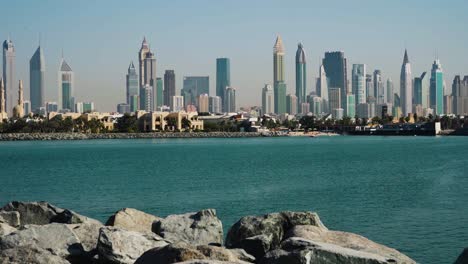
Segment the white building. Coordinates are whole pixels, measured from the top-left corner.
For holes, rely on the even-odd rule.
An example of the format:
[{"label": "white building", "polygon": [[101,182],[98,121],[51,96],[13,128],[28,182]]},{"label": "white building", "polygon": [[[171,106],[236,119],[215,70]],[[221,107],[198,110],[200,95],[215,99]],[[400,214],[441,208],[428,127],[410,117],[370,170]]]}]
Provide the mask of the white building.
[{"label": "white building", "polygon": [[272,86],[268,84],[265,84],[264,88],[262,90],[262,110],[264,114],[270,114],[274,113],[274,91]]},{"label": "white building", "polygon": [[172,96],[171,105],[171,110],[174,112],[176,112],[184,110],[184,98],[183,96],[179,96],[175,95],[177,96]]}]

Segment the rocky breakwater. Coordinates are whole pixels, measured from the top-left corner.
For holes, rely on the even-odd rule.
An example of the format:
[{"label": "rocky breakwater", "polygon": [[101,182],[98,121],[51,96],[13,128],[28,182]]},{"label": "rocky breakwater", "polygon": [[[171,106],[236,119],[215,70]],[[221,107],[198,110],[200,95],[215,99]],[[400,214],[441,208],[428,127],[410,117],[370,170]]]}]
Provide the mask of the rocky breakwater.
[{"label": "rocky breakwater", "polygon": [[59,140],[79,140],[102,139],[143,139],[176,138],[246,138],[266,136],[282,136],[274,132],[265,133],[251,132],[154,132],[152,133],[102,133],[98,134],[86,133],[0,133],[0,141],[31,141],[36,140],[36,141]]},{"label": "rocky breakwater", "polygon": [[69,264],[94,263],[117,264],[134,263],[138,264],[195,263],[205,264],[214,263],[264,263],[281,264],[285,263],[312,264],[338,264],[342,263],[359,264],[407,264],[415,262],[398,251],[376,243],[356,234],[328,230],[320,220],[317,214],[310,212],[287,212],[275,213],[259,216],[247,216],[242,218],[230,228],[224,242],[222,223],[217,217],[215,210],[209,209],[187,214],[171,215],[164,218],[145,213],[135,209],[125,208],[114,213],[105,224],[66,209],[59,208],[45,202],[11,202],[0,209],[0,263],[32,263]]}]

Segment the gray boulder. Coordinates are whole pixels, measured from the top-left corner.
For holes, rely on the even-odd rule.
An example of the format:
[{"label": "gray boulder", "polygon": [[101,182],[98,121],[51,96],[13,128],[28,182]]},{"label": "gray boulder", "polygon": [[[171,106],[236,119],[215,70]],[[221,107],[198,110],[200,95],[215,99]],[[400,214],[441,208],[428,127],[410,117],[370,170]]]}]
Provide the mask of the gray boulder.
[{"label": "gray boulder", "polygon": [[259,259],[268,251],[278,248],[282,240],[284,235],[288,230],[297,225],[311,225],[316,226],[322,229],[327,230],[316,213],[310,212],[282,212],[280,213],[273,213],[260,216],[247,216],[242,218],[229,229],[226,239],[226,246],[230,248],[242,248]]},{"label": "gray boulder", "polygon": [[118,211],[111,216],[106,223],[107,226],[113,226],[123,228],[130,231],[145,232],[152,232],[152,225],[154,221],[161,220],[161,218],[155,216],[135,209],[129,208],[125,208]]},{"label": "gray boulder", "polygon": [[406,260],[397,260],[383,256],[363,251],[360,251],[331,244],[312,241],[302,238],[292,237],[283,241],[279,249],[273,250],[267,253],[259,263],[264,264],[281,264],[285,263],[304,264],[397,264],[415,264],[415,262],[410,259]]},{"label": "gray boulder", "polygon": [[100,261],[107,263],[116,263],[123,264],[127,263],[132,264],[146,251],[153,248],[161,248],[169,244],[157,235],[149,232],[143,233],[132,231],[128,231],[120,228],[105,226],[100,229],[97,248]]},{"label": "gray boulder", "polygon": [[97,252],[97,244],[101,227],[103,227],[102,223],[95,221],[90,220],[86,222],[79,224],[69,224],[67,225],[71,230],[78,238],[84,250],[91,256],[95,255]]},{"label": "gray boulder", "polygon": [[206,261],[217,261],[233,263],[252,263],[256,260],[253,256],[249,255],[244,251],[226,249],[222,247],[205,245],[194,246],[183,243],[178,243],[174,244],[171,244],[162,248],[151,249],[144,253],[134,264],[151,264],[155,263],[160,264],[164,264],[177,263],[187,261],[191,263],[214,263]]},{"label": "gray boulder", "polygon": [[53,254],[47,250],[35,247],[36,246],[17,246],[19,247],[5,249],[0,251],[0,264],[45,264],[43,263],[52,264],[70,264],[70,262],[60,257]]},{"label": "gray boulder", "polygon": [[221,221],[217,218],[215,209],[207,209],[194,213],[190,213],[178,215],[170,215],[163,219],[154,222],[152,230],[157,234],[173,243],[182,242],[196,246],[199,245],[222,245],[223,241],[223,230]]},{"label": "gray boulder", "polygon": [[291,237],[300,237],[314,242],[330,244],[354,250],[361,252],[365,252],[381,256],[386,259],[394,259],[398,263],[415,263],[410,258],[394,249],[385,246],[374,242],[362,236],[355,234],[346,232],[326,230],[315,226],[307,225],[298,225],[289,230],[284,239]]},{"label": "gray boulder", "polygon": [[49,251],[53,255],[69,260],[74,259],[78,259],[84,256],[84,250],[79,239],[78,238],[67,225],[55,223],[41,226],[35,225],[27,225],[22,229],[0,238],[0,250],[14,249],[18,247],[32,247]]},{"label": "gray boulder", "polygon": [[0,223],[0,237],[5,236],[17,230],[17,229],[5,223]]},{"label": "gray boulder", "polygon": [[465,248],[458,258],[457,259],[454,264],[468,264],[468,248]]},{"label": "gray boulder", "polygon": [[20,217],[20,226],[31,225],[45,225],[51,223],[57,223],[74,224],[83,223],[91,220],[93,221],[97,221],[81,215],[69,210],[60,208],[50,204],[46,202],[25,202],[13,201],[6,205],[0,209],[0,213],[11,212],[18,212]]},{"label": "gray boulder", "polygon": [[19,227],[20,225],[20,216],[18,212],[16,211],[0,211],[0,223],[4,223],[9,225],[13,227]]}]

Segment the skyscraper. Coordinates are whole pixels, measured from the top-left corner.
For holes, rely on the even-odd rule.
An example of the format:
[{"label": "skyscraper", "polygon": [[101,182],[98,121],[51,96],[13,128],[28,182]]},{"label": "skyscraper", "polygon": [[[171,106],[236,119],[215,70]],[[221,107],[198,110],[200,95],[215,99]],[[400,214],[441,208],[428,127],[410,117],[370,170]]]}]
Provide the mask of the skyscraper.
[{"label": "skyscraper", "polygon": [[372,74],[366,74],[366,97],[367,95],[366,101],[368,102],[372,102],[376,100],[376,95],[374,91],[373,76]]},{"label": "skyscraper", "polygon": [[351,94],[348,94],[347,97],[347,104],[346,102],[347,108],[347,116],[351,118],[354,118],[356,114],[356,106],[355,95]]},{"label": "skyscraper", "polygon": [[400,102],[403,115],[408,115],[412,110],[413,85],[412,84],[413,81],[411,71],[411,67],[408,56],[407,51],[406,49],[405,52],[402,66],[401,70],[400,81]]},{"label": "skyscraper", "polygon": [[214,113],[221,113],[222,111],[221,102],[221,98],[218,96],[210,96],[209,99],[209,112]]},{"label": "skyscraper", "polygon": [[384,104],[386,101],[386,95],[384,83],[382,78],[382,74],[380,70],[375,70],[373,74],[374,93],[375,93],[376,100],[378,104]]},{"label": "skyscraper", "polygon": [[[128,71],[126,77],[126,100],[127,104],[131,105],[132,98],[139,95],[139,84],[138,75],[136,71],[135,67],[132,61],[128,67]],[[132,112],[137,110],[131,110]]]},{"label": "skyscraper", "polygon": [[296,115],[298,111],[297,112],[298,108],[297,106],[298,102],[298,97],[293,94],[288,94],[286,97],[286,111],[291,115]]},{"label": "skyscraper", "polygon": [[217,58],[216,63],[216,96],[219,96],[221,99],[221,104],[224,105],[225,91],[228,86],[231,86],[230,73],[230,62],[229,58]]},{"label": "skyscraper", "polygon": [[346,96],[348,93],[347,65],[347,60],[345,57],[344,52],[340,51],[338,52],[326,52],[322,63],[323,65],[329,81],[329,87],[338,88],[340,89],[340,93],[341,99],[340,97],[341,108],[346,109]]},{"label": "skyscraper", "polygon": [[153,87],[147,84],[140,88],[140,97],[139,95],[140,102],[140,106],[139,110],[143,110],[147,112],[149,112],[153,111],[153,104],[152,100],[153,96]]},{"label": "skyscraper", "polygon": [[433,62],[431,73],[430,88],[430,108],[434,109],[436,115],[440,115],[444,114],[444,80],[442,67],[438,59]]},{"label": "skyscraper", "polygon": [[175,75],[174,70],[166,70],[164,76],[164,105],[169,106],[170,106],[172,101],[172,97],[176,95]]},{"label": "skyscraper", "polygon": [[197,108],[198,106],[198,112],[209,112],[209,95],[205,93],[198,96],[198,103]]},{"label": "skyscraper", "polygon": [[285,53],[283,44],[281,36],[278,35],[273,49],[273,76],[274,88],[275,100],[274,104],[275,108],[275,113],[280,114],[286,113],[286,85],[284,81],[284,59]]},{"label": "skyscraper", "polygon": [[144,85],[146,80],[145,75],[146,71],[144,66],[146,55],[150,50],[149,45],[146,40],[146,37],[144,37],[139,53],[139,74],[140,78],[139,85],[140,87]]},{"label": "skyscraper", "polygon": [[265,84],[264,88],[262,90],[262,108],[263,114],[269,114],[274,113],[274,92],[272,86],[268,84]]},{"label": "skyscraper", "polygon": [[144,60],[144,66],[145,72],[144,77],[145,81],[144,86],[148,85],[152,88],[150,101],[151,103],[151,110],[155,110],[156,107],[155,107],[157,99],[157,95],[156,90],[157,90],[156,83],[157,78],[156,75],[156,60],[155,56],[153,52],[150,51],[146,53],[146,57]]},{"label": "skyscraper", "polygon": [[5,91],[4,80],[2,76],[0,79],[0,121],[4,121],[3,120],[8,118],[6,111],[5,107],[6,109]]},{"label": "skyscraper", "polygon": [[413,104],[416,105],[422,105],[423,99],[423,81],[425,77],[426,73],[427,72],[423,72],[420,77],[415,77],[414,79],[413,86],[414,91],[413,92]]},{"label": "skyscraper", "polygon": [[9,112],[11,113],[14,103],[13,99],[15,78],[15,48],[12,41],[9,38],[3,42],[3,76],[5,92],[6,110],[7,114]]},{"label": "skyscraper", "polygon": [[189,105],[193,105],[198,106],[198,97],[203,94],[209,94],[209,76],[184,76],[183,81],[183,88],[180,95],[184,96],[184,100],[185,106]]},{"label": "skyscraper", "polygon": [[74,106],[72,99],[74,91],[74,74],[71,68],[67,62],[62,58],[59,73],[59,104],[62,110],[67,110],[72,111]]},{"label": "skyscraper", "polygon": [[464,76],[463,81],[459,75],[458,75],[454,77],[453,84],[452,83],[453,110],[452,112],[455,114],[462,115],[468,115],[468,76]]},{"label": "skyscraper", "polygon": [[304,51],[302,43],[298,43],[298,48],[296,54],[295,63],[296,61],[296,95],[298,102],[298,107],[300,107],[302,103],[306,103],[306,85],[307,81],[306,74],[306,58],[305,51]]},{"label": "skyscraper", "polygon": [[329,103],[330,107],[330,111],[332,111],[336,109],[341,108],[341,90],[343,89],[339,88],[331,88],[329,89],[330,101]]},{"label": "skyscraper", "polygon": [[320,103],[321,105],[321,110],[326,113],[330,113],[329,106],[329,101],[328,80],[323,64],[322,64],[319,69],[319,76],[317,84],[318,84],[317,91],[317,96],[321,97],[322,99]]},{"label": "skyscraper", "polygon": [[[366,102],[366,86],[365,88],[366,82],[366,66],[363,64],[353,64],[352,73],[352,92],[355,96],[355,100],[357,104],[367,103]],[[344,114],[348,115],[347,113]]]},{"label": "skyscraper", "polygon": [[155,94],[156,92],[155,110],[159,111],[164,104],[163,99],[164,94],[163,91],[163,81],[161,78],[157,78],[156,81],[156,89]]},{"label": "skyscraper", "polygon": [[224,110],[229,113],[232,112],[236,112],[236,89],[232,87],[227,87],[225,93],[225,105]]},{"label": "skyscraper", "polygon": [[171,105],[171,110],[175,112],[182,111],[184,110],[184,97],[182,96],[178,96],[176,95],[171,97],[171,102],[170,107]]},{"label": "skyscraper", "polygon": [[389,104],[393,104],[394,102],[394,85],[392,80],[390,79],[392,78],[388,78],[387,81],[386,89],[387,91],[387,103]]},{"label": "skyscraper", "polygon": [[44,106],[44,96],[45,76],[44,78],[45,70],[45,60],[43,52],[41,47],[39,46],[35,52],[30,60],[30,94],[31,108],[33,112],[37,112],[40,107]]}]

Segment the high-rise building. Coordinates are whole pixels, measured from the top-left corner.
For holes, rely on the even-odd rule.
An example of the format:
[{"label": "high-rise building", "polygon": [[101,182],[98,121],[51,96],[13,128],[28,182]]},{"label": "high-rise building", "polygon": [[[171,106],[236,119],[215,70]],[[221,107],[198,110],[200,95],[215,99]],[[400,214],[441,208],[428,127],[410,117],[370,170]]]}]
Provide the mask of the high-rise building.
[{"label": "high-rise building", "polygon": [[185,106],[189,105],[193,105],[198,106],[198,99],[199,95],[204,94],[208,94],[209,92],[209,77],[207,76],[185,76],[183,79],[183,88],[180,95],[184,96],[184,100]]},{"label": "high-rise building", "polygon": [[174,70],[166,70],[164,76],[164,105],[168,106],[172,105],[172,97],[176,95],[176,91],[175,76]]},{"label": "high-rise building", "polygon": [[216,96],[219,96],[221,99],[221,104],[224,105],[225,93],[226,88],[230,86],[231,86],[230,73],[230,59],[228,58],[217,58],[216,63]]},{"label": "high-rise building", "polygon": [[389,104],[393,104],[394,102],[394,86],[393,82],[389,77],[387,80],[386,90],[387,94],[386,99],[387,97],[387,103]]},{"label": "high-rise building", "polygon": [[366,93],[367,97],[366,100],[367,102],[372,101],[374,101],[376,97],[376,95],[374,91],[374,88],[373,75],[369,74],[366,74]]},{"label": "high-rise building", "polygon": [[413,104],[416,105],[422,105],[423,103],[423,81],[425,77],[426,73],[427,72],[423,72],[420,77],[416,77],[414,78],[413,87]]},{"label": "high-rise building", "polygon": [[133,95],[131,96],[130,97],[130,111],[132,112],[136,112],[139,108],[139,95]]},{"label": "high-rise building", "polygon": [[163,96],[164,96],[163,89],[163,81],[161,78],[157,78],[156,81],[156,88],[155,95],[156,93],[155,100],[155,110],[159,111],[162,107],[164,105]]},{"label": "high-rise building", "polygon": [[57,102],[46,102],[46,111],[47,113],[54,112],[58,112],[58,106]]},{"label": "high-rise building", "polygon": [[225,93],[225,105],[224,110],[229,113],[232,112],[236,112],[236,89],[232,87],[227,87]]},{"label": "high-rise building", "polygon": [[31,113],[31,104],[29,100],[25,100],[23,103],[24,115],[27,116]]},{"label": "high-rise building", "polygon": [[14,89],[15,77],[15,48],[13,43],[9,38],[3,42],[3,77],[5,90],[6,112],[11,113],[14,103],[13,96],[15,88]]},{"label": "high-rise building", "polygon": [[94,102],[85,102],[81,103],[83,104],[83,113],[90,113],[95,111]]},{"label": "high-rise building", "polygon": [[134,65],[132,61],[128,67],[128,71],[126,77],[126,98],[127,104],[131,104],[132,97],[136,95],[138,98],[139,92],[139,84],[138,75]]},{"label": "high-rise building", "polygon": [[60,105],[62,110],[67,111],[67,110],[72,111],[74,106],[72,100],[74,92],[74,74],[71,68],[67,62],[62,58],[59,73],[59,99]]},{"label": "high-rise building", "polygon": [[345,114],[349,117],[354,118],[356,114],[356,104],[355,95],[351,94],[348,94],[347,97],[347,114]]},{"label": "high-rise building", "polygon": [[453,114],[453,96],[449,95],[445,95],[444,98],[444,113],[447,114]]},{"label": "high-rise building", "polygon": [[310,103],[306,102],[307,103],[302,103],[299,108],[300,112],[299,110],[299,113],[305,115],[309,113],[310,111]]},{"label": "high-rise building", "polygon": [[74,112],[77,113],[83,113],[84,111],[83,106],[83,102],[76,102],[75,105]]},{"label": "high-rise building", "polygon": [[465,76],[463,80],[461,79],[462,78],[458,75],[454,78],[452,86],[453,108],[453,113],[459,115],[468,115],[468,76]]},{"label": "high-rise building", "polygon": [[413,85],[412,82],[413,82],[411,70],[411,65],[409,61],[407,50],[405,50],[405,52],[402,66],[401,70],[400,81],[400,101],[401,99],[400,105],[402,109],[403,115],[408,115],[412,110]]},{"label": "high-rise building", "polygon": [[286,87],[284,69],[284,61],[285,51],[282,39],[280,35],[278,35],[273,49],[273,80],[275,99],[274,105],[275,107],[275,113],[280,114],[286,113]]},{"label": "high-rise building", "polygon": [[4,81],[3,77],[0,77],[0,121],[4,121],[3,120],[8,118],[8,114],[6,112],[6,108],[5,91]]},{"label": "high-rise building", "polygon": [[264,114],[270,114],[274,113],[274,91],[271,85],[267,84],[266,83],[264,87],[262,90],[262,110]]},{"label": "high-rise building", "polygon": [[297,105],[298,103],[298,99],[296,95],[292,94],[288,94],[286,97],[286,110],[288,114],[292,115],[296,115],[297,113],[297,109],[298,109]]},{"label": "high-rise building", "polygon": [[147,84],[140,88],[140,94],[139,98],[140,102],[140,110],[145,110],[143,111],[149,112],[153,111],[153,94],[152,96],[153,91],[153,87]]},{"label": "high-rise building", "polygon": [[31,107],[32,111],[37,112],[40,107],[44,106],[44,97],[45,79],[44,75],[45,73],[45,60],[43,52],[41,47],[39,46],[35,52],[30,60],[30,95]]},{"label": "high-rise building", "polygon": [[[366,82],[366,65],[362,64],[353,64],[352,73],[352,92],[355,96],[356,102],[358,104],[366,103],[366,86],[365,88]],[[348,112],[344,114],[348,115]]]},{"label": "high-rise building", "polygon": [[321,65],[319,69],[319,77],[318,79],[316,93],[317,91],[317,96],[322,98],[321,104],[322,110],[323,112],[327,113],[331,112],[329,110],[329,96],[328,83],[328,79],[326,75],[325,69],[323,65]]},{"label": "high-rise building", "polygon": [[130,105],[126,103],[119,103],[117,106],[117,112],[121,114],[129,113],[130,111]]},{"label": "high-rise building", "polygon": [[221,102],[221,98],[218,96],[210,96],[209,99],[209,112],[212,113],[221,113],[222,111]]},{"label": "high-rise building", "polygon": [[381,71],[379,70],[375,70],[373,74],[374,93],[375,93],[376,100],[378,104],[384,104],[386,101],[386,93],[384,84]]},{"label": "high-rise building", "polygon": [[146,81],[145,74],[146,72],[144,64],[145,62],[146,54],[151,51],[150,50],[149,45],[146,40],[146,37],[144,37],[139,53],[139,75],[140,79],[139,84],[140,87],[144,85]]},{"label": "high-rise building", "polygon": [[206,93],[198,96],[198,111],[201,112],[209,112],[209,95]]},{"label": "high-rise building", "polygon": [[170,105],[173,112],[183,111],[184,109],[184,98],[183,96],[179,96],[175,95],[177,96],[172,96],[171,100],[171,104]]},{"label": "high-rise building", "polygon": [[302,43],[298,43],[298,48],[296,54],[295,63],[296,61],[296,95],[298,102],[298,110],[302,104],[306,102],[306,93],[307,87],[306,89],[307,80],[306,75],[307,77],[306,68],[306,58],[305,51],[304,51]]},{"label": "high-rise building", "polygon": [[322,104],[323,100],[321,97],[315,96],[311,98],[311,100],[312,104],[310,105],[311,111],[314,115],[320,117],[324,111],[323,110],[323,106]]},{"label": "high-rise building", "polygon": [[431,74],[430,87],[430,108],[434,109],[436,115],[444,115],[444,80],[442,67],[439,60],[435,60],[432,66]]},{"label": "high-rise building", "polygon": [[330,88],[329,91],[329,96],[330,102],[329,100],[330,110],[341,108],[341,88]]},{"label": "high-rise building", "polygon": [[347,59],[345,57],[344,52],[340,51],[338,52],[326,52],[322,63],[324,67],[328,80],[329,80],[328,87],[339,88],[341,97],[340,101],[341,105],[340,108],[346,109],[346,96],[348,93],[347,63]]}]

